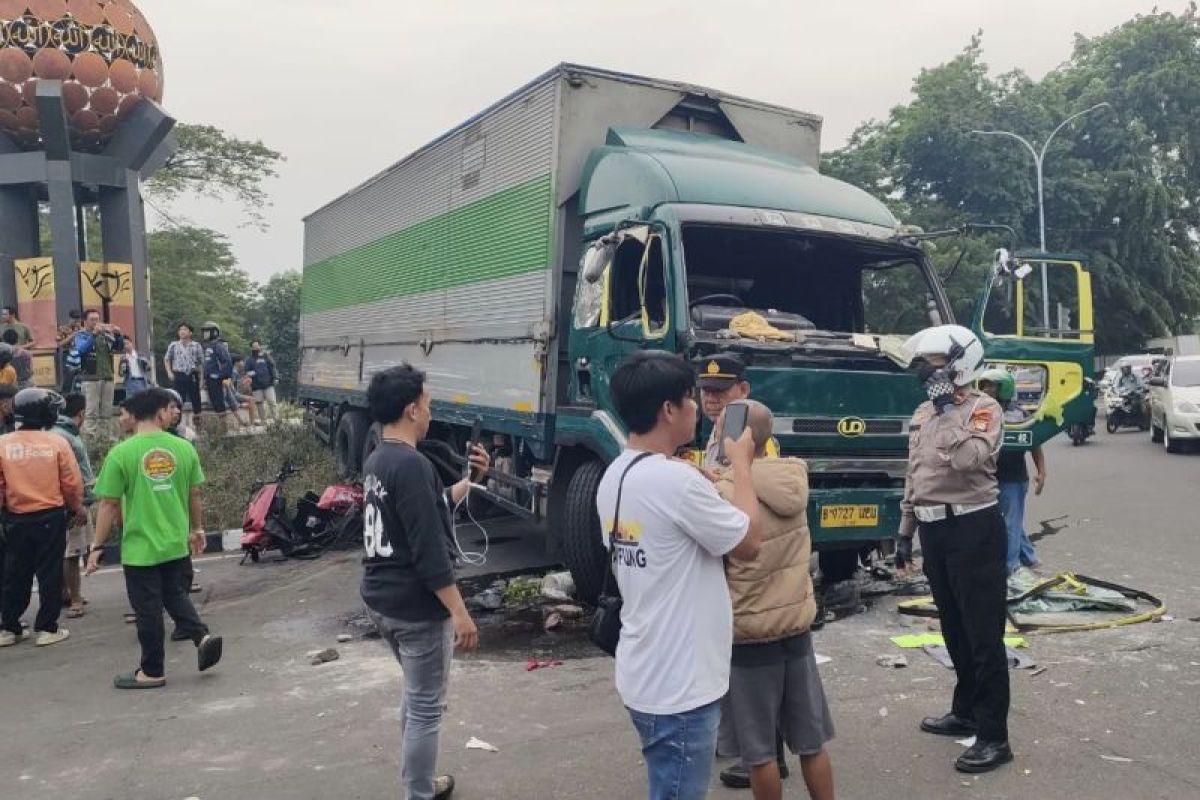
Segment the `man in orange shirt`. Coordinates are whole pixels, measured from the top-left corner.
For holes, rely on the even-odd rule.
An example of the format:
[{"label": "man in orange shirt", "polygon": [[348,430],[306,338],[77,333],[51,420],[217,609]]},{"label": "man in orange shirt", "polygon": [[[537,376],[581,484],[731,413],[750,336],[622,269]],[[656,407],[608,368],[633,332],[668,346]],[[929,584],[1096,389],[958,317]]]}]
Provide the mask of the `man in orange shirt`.
[{"label": "man in orange shirt", "polygon": [[65,404],[60,394],[39,387],[19,391],[12,402],[20,430],[0,437],[0,500],[7,515],[6,573],[0,607],[0,647],[12,646],[24,638],[20,618],[29,606],[34,575],[39,583],[39,607],[34,626],[36,646],[45,646],[61,642],[70,634],[57,624],[62,606],[63,576],[63,555],[65,551],[68,515],[84,516],[82,476],[68,442],[50,430]]}]

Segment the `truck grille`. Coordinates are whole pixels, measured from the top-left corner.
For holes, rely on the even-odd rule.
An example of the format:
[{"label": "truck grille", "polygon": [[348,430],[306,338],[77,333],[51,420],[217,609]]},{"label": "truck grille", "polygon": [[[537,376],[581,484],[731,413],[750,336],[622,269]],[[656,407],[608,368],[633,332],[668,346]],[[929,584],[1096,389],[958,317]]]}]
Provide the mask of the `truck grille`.
[{"label": "truck grille", "polygon": [[862,449],[831,448],[794,446],[781,443],[781,455],[798,457],[806,459],[852,460],[859,459],[865,460],[878,459],[907,459],[908,454],[906,449],[886,449],[882,448]]},{"label": "truck grille", "polygon": [[[792,420],[791,432],[799,434],[813,434],[838,435],[841,418],[796,418]],[[860,421],[865,425],[865,430],[854,435],[903,435],[907,421],[899,419],[864,419]]]}]

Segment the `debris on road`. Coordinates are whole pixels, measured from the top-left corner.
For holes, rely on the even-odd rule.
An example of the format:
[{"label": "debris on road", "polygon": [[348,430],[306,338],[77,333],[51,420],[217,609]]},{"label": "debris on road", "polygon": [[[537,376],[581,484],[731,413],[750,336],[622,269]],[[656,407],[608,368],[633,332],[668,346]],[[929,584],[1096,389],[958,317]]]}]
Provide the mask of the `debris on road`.
[{"label": "debris on road", "polygon": [[902,655],[879,655],[876,660],[877,666],[892,668],[904,668],[908,666],[908,662],[906,656]]},{"label": "debris on road", "polygon": [[971,736],[961,740],[956,740],[956,743],[962,746],[967,748],[972,747],[976,744],[977,738],[976,736]]},{"label": "debris on road", "polygon": [[544,630],[551,631],[561,626],[563,621],[562,615],[557,612],[551,612],[546,617],[543,623]]},{"label": "debris on road", "polygon": [[576,592],[575,584],[569,572],[559,572],[545,575],[542,580],[541,587],[541,594],[543,598],[564,603],[572,601]]},{"label": "debris on road", "polygon": [[1048,670],[1048,667],[1039,667],[1031,672],[1031,677],[1036,677],[1044,673]]},{"label": "debris on road", "polygon": [[323,650],[311,651],[308,655],[311,664],[315,666],[334,661],[340,658],[339,652],[333,648],[328,648]]},{"label": "debris on road", "polygon": [[829,663],[832,661],[831,657],[820,654],[815,654],[815,661],[818,666],[824,664]]},{"label": "debris on road", "polygon": [[340,643],[344,643],[352,641],[353,637],[349,634],[343,633],[336,636],[336,641]]},{"label": "debris on road", "polygon": [[1100,758],[1107,761],[1117,763],[1133,763],[1134,760],[1130,758],[1118,756],[1112,756],[1101,753]]},{"label": "debris on road", "polygon": [[470,749],[481,750],[494,753],[499,752],[499,748],[485,741],[481,740],[476,737],[472,736],[465,745],[466,749]]},{"label": "debris on road", "polygon": [[562,660],[553,659],[547,660],[541,660],[531,657],[527,660],[526,667],[526,671],[531,672],[536,670],[560,666],[564,663]]},{"label": "debris on road", "polygon": [[547,607],[549,612],[558,614],[565,620],[578,619],[584,616],[585,610],[580,606],[572,604],[564,604],[562,605],[556,605]]}]

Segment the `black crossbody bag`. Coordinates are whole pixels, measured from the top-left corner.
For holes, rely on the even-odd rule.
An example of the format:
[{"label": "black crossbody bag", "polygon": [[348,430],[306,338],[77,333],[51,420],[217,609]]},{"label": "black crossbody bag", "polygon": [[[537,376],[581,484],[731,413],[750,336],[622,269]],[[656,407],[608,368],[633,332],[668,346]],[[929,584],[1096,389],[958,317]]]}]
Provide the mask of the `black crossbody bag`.
[{"label": "black crossbody bag", "polygon": [[642,453],[632,460],[622,473],[618,486],[613,523],[609,531],[608,562],[605,571],[602,587],[597,602],[597,606],[589,628],[589,637],[593,644],[609,655],[614,656],[619,642],[621,629],[621,613],[623,601],[618,591],[610,594],[610,579],[615,580],[612,575],[615,568],[614,558],[616,535],[619,525],[619,513],[624,481],[630,470],[639,462],[652,455],[651,453]]}]

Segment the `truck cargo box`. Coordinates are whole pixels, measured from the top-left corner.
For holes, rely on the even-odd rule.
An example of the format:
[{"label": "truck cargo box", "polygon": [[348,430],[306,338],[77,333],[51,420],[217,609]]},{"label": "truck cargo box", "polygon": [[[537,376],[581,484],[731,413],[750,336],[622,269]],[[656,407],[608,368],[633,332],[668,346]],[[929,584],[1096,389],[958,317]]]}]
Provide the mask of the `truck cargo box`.
[{"label": "truck cargo box", "polygon": [[574,208],[586,160],[615,127],[690,130],[745,142],[786,155],[815,168],[819,157],[820,117],[693,86],[562,64],[306,218],[301,333],[301,397],[312,399],[360,401],[372,373],[404,360],[428,371],[434,401],[536,416],[555,411],[559,346],[555,333],[573,295],[582,228]]}]

